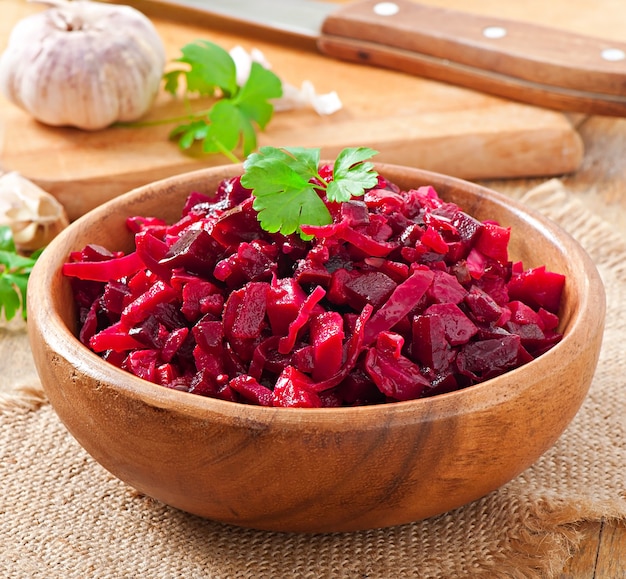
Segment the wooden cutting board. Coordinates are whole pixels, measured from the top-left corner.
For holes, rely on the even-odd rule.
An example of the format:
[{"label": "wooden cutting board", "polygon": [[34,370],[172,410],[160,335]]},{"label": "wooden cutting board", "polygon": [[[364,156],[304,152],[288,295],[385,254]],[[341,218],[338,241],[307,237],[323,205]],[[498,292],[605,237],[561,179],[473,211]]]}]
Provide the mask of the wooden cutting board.
[{"label": "wooden cutting board", "polygon": [[[180,47],[198,38],[209,39],[228,49],[238,44],[247,49],[260,48],[282,80],[298,86],[305,80],[312,81],[318,92],[338,91],[344,108],[330,117],[320,117],[310,109],[276,114],[260,138],[259,145],[322,147],[324,157],[331,158],[345,146],[368,145],[380,151],[377,160],[421,167],[469,179],[559,175],[577,170],[583,155],[582,142],[570,119],[562,114],[399,73],[336,61],[317,54],[311,42],[254,31],[190,12],[177,10],[158,2],[135,3],[153,20],[163,38],[170,60],[178,56]],[[17,170],[56,196],[65,206],[72,220],[106,200],[145,183],[188,170],[229,162],[222,156],[194,157],[182,153],[167,137],[172,125],[135,129],[114,128],[96,132],[46,127],[4,100],[0,100],[0,134],[2,141],[0,164],[4,170]],[[2,0],[2,18],[0,22],[0,50],[5,47],[10,29],[21,18],[42,8],[19,0]],[[590,0],[558,0],[559,4],[571,8],[560,15],[559,25],[575,29],[582,14],[596,14],[599,2]],[[181,113],[181,105],[161,94],[148,118],[162,118]],[[471,9],[508,17],[521,17],[499,1],[475,0]],[[543,1],[533,0],[523,5],[536,20],[550,8]],[[432,4],[465,9],[463,2],[452,0],[431,0]],[[579,1],[579,13],[570,9]]]}]

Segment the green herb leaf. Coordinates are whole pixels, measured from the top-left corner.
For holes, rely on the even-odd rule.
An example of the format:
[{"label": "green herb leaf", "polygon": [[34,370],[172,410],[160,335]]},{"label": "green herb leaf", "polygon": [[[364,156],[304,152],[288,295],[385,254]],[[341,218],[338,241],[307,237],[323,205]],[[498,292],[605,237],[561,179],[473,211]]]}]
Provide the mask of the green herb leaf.
[{"label": "green herb leaf", "polygon": [[259,64],[253,61],[248,79],[234,99],[235,105],[251,120],[255,121],[261,129],[265,129],[272,117],[274,108],[269,101],[282,95],[282,84],[279,78],[273,73]]},{"label": "green herb leaf", "polygon": [[10,322],[21,309],[22,317],[26,320],[26,307],[27,285],[31,270],[43,249],[38,250],[28,257],[17,254],[10,228],[6,226],[0,226],[0,317],[3,313],[5,319]]},{"label": "green herb leaf", "polygon": [[363,162],[378,152],[365,147],[344,149],[335,161],[332,180],[327,181],[319,174],[320,148],[285,148],[263,147],[259,152],[249,155],[244,164],[244,173],[241,180],[243,186],[252,190],[254,208],[258,213],[258,218],[262,228],[271,233],[280,232],[286,235],[298,232],[303,239],[311,239],[300,230],[302,225],[322,226],[332,223],[332,218],[328,209],[317,191],[325,191],[329,201],[340,202],[347,201],[353,196],[363,195],[365,190],[376,185],[378,176],[371,163]]},{"label": "green herb leaf", "polygon": [[16,253],[16,249],[10,227],[6,226],[0,226],[0,250],[7,251],[12,253]]},{"label": "green herb leaf", "polygon": [[177,141],[182,150],[188,149],[196,142],[201,142],[203,151],[207,153],[223,153],[235,161],[234,152],[241,147],[244,157],[257,148],[257,128],[264,130],[273,116],[274,108],[270,101],[282,95],[282,83],[274,73],[257,63],[252,63],[250,74],[246,83],[240,88],[236,81],[236,66],[229,53],[214,43],[198,40],[181,48],[182,56],[175,61],[186,66],[164,73],[165,91],[177,95],[183,78],[185,82],[186,95],[197,94],[218,99],[208,110],[188,115],[184,123],[177,126],[170,132],[170,138]]},{"label": "green herb leaf", "polygon": [[21,305],[19,294],[15,289],[10,280],[4,276],[0,276],[0,313],[4,313],[5,319],[9,321],[14,318]]},{"label": "green herb leaf", "polygon": [[212,42],[200,40],[186,45],[181,49],[182,56],[174,61],[186,64],[189,68],[180,69],[166,73],[166,80],[173,84],[173,77],[176,72],[177,83],[181,75],[185,78],[187,92],[210,96],[214,96],[219,88],[224,96],[229,97],[237,93],[236,72],[235,63],[227,51]]},{"label": "green herb leaf", "polygon": [[346,202],[353,196],[362,196],[365,190],[372,188],[377,184],[378,177],[371,162],[363,162],[377,154],[375,150],[364,147],[344,149],[336,158],[333,169],[333,179],[328,185],[327,196],[330,201],[339,202]]}]

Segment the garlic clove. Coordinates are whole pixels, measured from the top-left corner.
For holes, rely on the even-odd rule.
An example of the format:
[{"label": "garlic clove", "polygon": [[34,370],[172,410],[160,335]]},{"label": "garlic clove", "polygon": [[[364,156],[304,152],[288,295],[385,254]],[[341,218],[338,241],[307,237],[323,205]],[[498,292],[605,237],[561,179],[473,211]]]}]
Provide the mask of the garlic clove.
[{"label": "garlic clove", "polygon": [[16,172],[11,172],[0,175],[0,225],[8,225],[11,229],[15,245],[18,250],[24,252],[30,252],[45,246],[69,223],[64,207],[51,195],[32,182]]},{"label": "garlic clove", "polygon": [[16,24],[10,35],[7,49],[0,58],[0,89],[10,101],[28,112],[41,122],[55,126],[72,126],[88,130],[102,129],[117,121],[133,121],[144,115],[150,108],[158,91],[166,61],[164,45],[151,21],[139,11],[129,6],[109,4],[87,0],[51,0],[43,2],[53,7],[25,18]]},{"label": "garlic clove", "polygon": [[[343,107],[342,102],[336,91],[319,95],[311,81],[305,80],[299,88],[282,81],[283,95],[280,99],[274,99],[272,103],[276,111],[280,112],[307,107],[311,107],[319,116],[332,115]],[[237,84],[243,87],[249,76],[251,67],[253,62],[257,62],[266,68],[271,69],[270,63],[259,49],[254,48],[249,52],[239,45],[231,49],[229,53],[236,66]]]},{"label": "garlic clove", "polygon": [[322,116],[331,115],[340,110],[343,105],[336,91],[322,94],[318,94],[313,85],[310,81],[304,80],[300,88],[283,82],[283,96],[279,99],[273,101],[275,108],[277,112],[288,110],[307,107],[311,107],[318,115]]}]

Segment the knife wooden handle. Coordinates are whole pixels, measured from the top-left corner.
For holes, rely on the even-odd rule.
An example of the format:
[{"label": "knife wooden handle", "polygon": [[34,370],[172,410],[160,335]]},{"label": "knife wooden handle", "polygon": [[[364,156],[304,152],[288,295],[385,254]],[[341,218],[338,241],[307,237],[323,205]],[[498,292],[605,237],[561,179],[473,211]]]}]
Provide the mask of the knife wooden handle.
[{"label": "knife wooden handle", "polygon": [[330,56],[399,70],[550,108],[596,114],[626,116],[626,45],[523,22],[493,18],[417,4],[408,0],[381,1],[367,0],[346,5],[333,13],[324,22],[318,45],[320,51]]}]

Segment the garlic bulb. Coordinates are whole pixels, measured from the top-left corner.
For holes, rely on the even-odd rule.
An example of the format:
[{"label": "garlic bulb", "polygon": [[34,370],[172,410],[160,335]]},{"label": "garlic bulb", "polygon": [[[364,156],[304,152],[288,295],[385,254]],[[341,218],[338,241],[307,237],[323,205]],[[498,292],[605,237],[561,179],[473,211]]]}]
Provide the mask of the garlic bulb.
[{"label": "garlic bulb", "polygon": [[117,121],[133,121],[145,114],[152,104],[160,85],[166,59],[163,43],[151,21],[139,11],[129,6],[108,4],[87,0],[42,0],[51,8],[27,17],[18,22],[11,32],[7,49],[0,58],[0,89],[10,101],[27,111],[42,123],[55,126],[72,126],[89,130],[101,129]]},{"label": "garlic bulb", "polygon": [[10,227],[15,245],[18,250],[25,252],[33,251],[46,245],[63,229],[68,226],[68,218],[62,205],[51,195],[32,182],[16,172],[0,174],[0,225],[6,225]]}]

